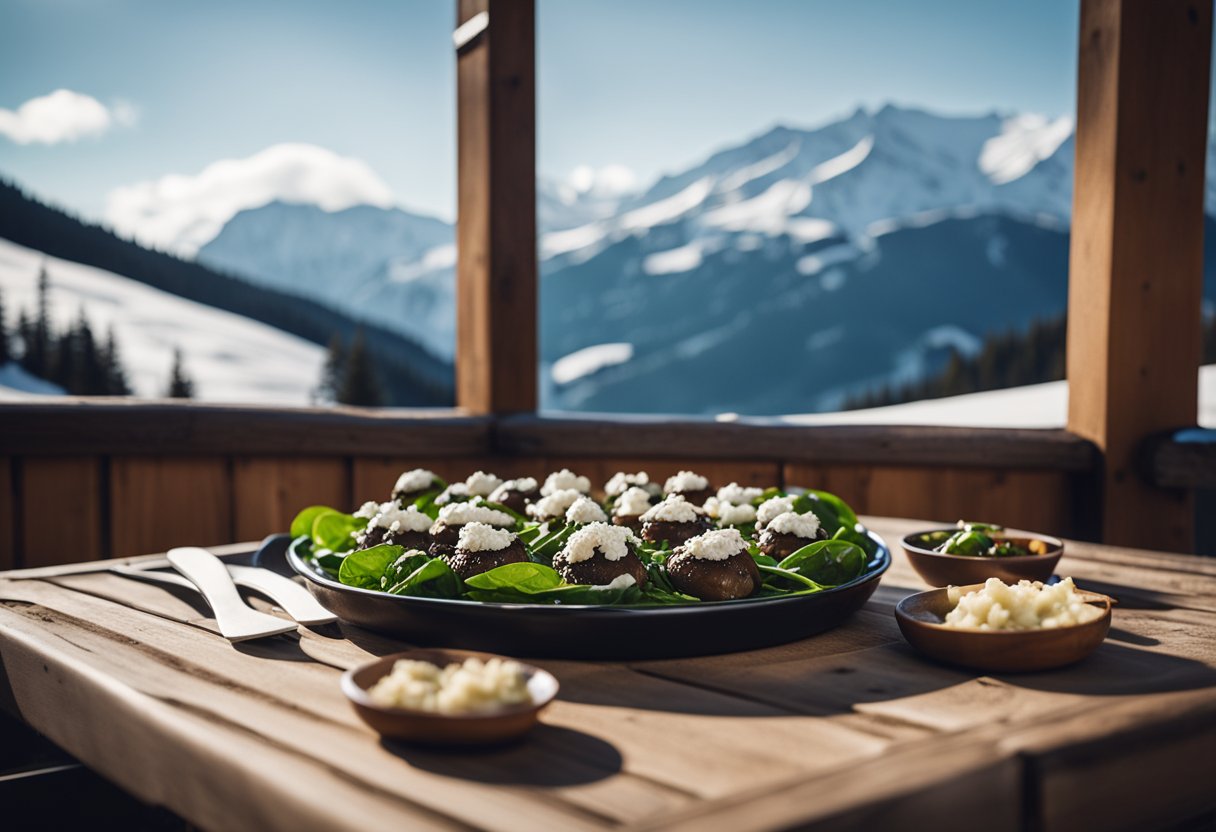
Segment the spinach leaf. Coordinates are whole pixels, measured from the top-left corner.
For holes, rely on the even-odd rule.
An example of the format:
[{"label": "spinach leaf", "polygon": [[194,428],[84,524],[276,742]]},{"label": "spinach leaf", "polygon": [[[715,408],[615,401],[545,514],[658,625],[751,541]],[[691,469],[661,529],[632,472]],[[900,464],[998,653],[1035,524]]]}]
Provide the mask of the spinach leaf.
[{"label": "spinach leaf", "polygon": [[[446,488],[446,484],[441,484],[440,486],[434,487],[415,498],[412,505],[425,514],[433,520],[437,519],[440,506],[435,504],[435,500]],[[438,482],[442,483],[442,481],[435,478]]]},{"label": "spinach leaf", "polygon": [[532,544],[529,551],[530,555],[535,562],[546,565],[551,565],[553,559],[561,550],[571,535],[577,530],[573,524],[561,525],[557,530],[543,536]]},{"label": "spinach leaf", "polygon": [[[391,594],[419,597],[444,598],[458,598],[462,590],[462,581],[442,558],[429,558],[422,554],[419,558],[410,557],[408,561],[412,569],[401,579],[392,584],[387,590]],[[420,558],[422,563],[416,563]]]},{"label": "spinach leaf", "polygon": [[356,541],[353,535],[367,527],[368,520],[332,510],[319,513],[314,518],[311,533],[314,545],[319,548],[341,553],[355,548]]},{"label": "spinach leaf", "polygon": [[842,527],[832,536],[832,539],[841,540],[845,540],[858,546],[866,553],[867,557],[871,558],[878,552],[878,547],[874,540],[857,529],[864,527],[856,527],[852,528]]},{"label": "spinach leaf", "polygon": [[385,587],[387,573],[392,565],[403,553],[403,547],[389,544],[383,544],[351,553],[344,558],[339,568],[339,581],[344,584],[367,589],[381,590]]},{"label": "spinach leaf", "polygon": [[779,569],[792,571],[822,586],[839,586],[863,574],[867,559],[866,553],[856,544],[843,540],[831,539],[812,543],[797,550],[778,564]]},{"label": "spinach leaf", "polygon": [[837,496],[829,492],[814,490],[810,490],[806,493],[817,498],[820,506],[830,506],[838,524],[842,527],[853,529],[858,525],[858,518],[850,506]]},{"label": "spinach leaf", "polygon": [[293,539],[303,536],[311,536],[314,521],[320,514],[337,511],[329,507],[317,505],[308,507],[299,512],[293,520],[290,527],[290,534]]},{"label": "spinach leaf", "polygon": [[506,564],[468,578],[465,583],[474,589],[481,590],[511,590],[527,594],[532,594],[554,588],[562,584],[561,576],[552,568],[539,563],[525,562]]},{"label": "spinach leaf", "polygon": [[[757,564],[763,576],[769,576],[795,584],[800,589],[808,589],[816,591],[822,590],[823,586],[794,570],[766,564]],[[783,591],[789,591],[778,585],[770,585],[775,589]]]},{"label": "spinach leaf", "polygon": [[953,535],[943,544],[937,550],[949,554],[968,556],[980,556],[986,554],[995,545],[992,538],[980,531],[959,531]]}]

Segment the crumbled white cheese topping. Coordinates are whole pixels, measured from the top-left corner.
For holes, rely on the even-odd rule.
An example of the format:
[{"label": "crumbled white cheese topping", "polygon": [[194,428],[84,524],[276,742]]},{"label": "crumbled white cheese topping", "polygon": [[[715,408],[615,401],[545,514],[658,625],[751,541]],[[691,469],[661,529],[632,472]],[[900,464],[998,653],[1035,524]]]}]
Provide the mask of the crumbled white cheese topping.
[{"label": "crumbled white cheese topping", "polygon": [[418,468],[402,473],[397,480],[392,491],[393,494],[405,494],[423,491],[430,488],[434,482],[435,476],[432,471]]},{"label": "crumbled white cheese topping", "polygon": [[563,489],[549,494],[527,508],[536,519],[549,519],[562,517],[574,502],[584,495],[575,489]]},{"label": "crumbled white cheese topping", "polygon": [[482,471],[477,471],[469,476],[465,482],[467,493],[474,496],[489,496],[503,481],[493,474]]},{"label": "crumbled white cheese topping", "polygon": [[607,560],[616,561],[625,557],[629,551],[629,545],[638,545],[640,541],[628,527],[610,525],[602,522],[595,522],[574,532],[567,541],[563,550],[568,563],[577,563],[591,559],[597,549]]},{"label": "crumbled white cheese topping", "polygon": [[786,534],[791,534],[799,538],[812,539],[816,537],[820,529],[821,524],[819,519],[812,511],[801,515],[791,511],[781,514],[769,521],[765,528],[766,532]]},{"label": "crumbled white cheese topping", "polygon": [[719,489],[716,495],[719,501],[736,505],[748,504],[763,494],[763,489],[755,487],[748,487],[740,486],[736,481]]},{"label": "crumbled white cheese topping", "polygon": [[623,517],[640,516],[651,508],[650,495],[641,487],[631,487],[620,495],[614,507],[613,515]]},{"label": "crumbled white cheese topping", "polygon": [[374,517],[382,511],[382,506],[389,506],[393,503],[386,503],[382,504],[374,501],[367,501],[360,508],[353,512],[353,516],[357,518],[370,519]]},{"label": "crumbled white cheese topping", "polygon": [[644,513],[641,519],[645,521],[684,522],[694,521],[705,513],[678,493],[667,496],[661,503],[654,506]]},{"label": "crumbled white cheese topping", "polygon": [[536,479],[529,477],[521,478],[504,481],[490,494],[488,499],[492,502],[502,503],[511,492],[530,493],[537,490],[537,483]]},{"label": "crumbled white cheese topping", "polygon": [[1097,619],[1103,615],[1101,608],[1086,603],[1084,596],[1079,595],[1071,578],[1067,577],[1054,585],[1022,580],[1012,585],[1005,584],[997,578],[988,578],[982,589],[964,594],[959,587],[948,587],[948,600],[956,606],[944,617],[944,626],[959,628],[977,628],[983,630],[1018,630],[1051,629],[1080,625]]},{"label": "crumbled white cheese topping", "polygon": [[369,521],[369,528],[376,527],[386,528],[395,532],[411,532],[426,531],[432,526],[432,519],[412,505],[402,510],[397,504],[391,502],[380,505],[380,511]]},{"label": "crumbled white cheese topping", "polygon": [[755,507],[749,503],[738,505],[723,502],[718,509],[718,518],[722,524],[730,526],[744,525],[755,521],[757,512]]},{"label": "crumbled white cheese topping", "polygon": [[668,494],[698,491],[708,488],[709,482],[707,478],[690,471],[681,471],[667,479],[664,486],[664,492]]},{"label": "crumbled white cheese topping", "polygon": [[457,549],[468,552],[501,551],[511,545],[514,539],[513,533],[504,529],[497,529],[490,525],[479,522],[469,522],[461,527]]},{"label": "crumbled white cheese topping", "polygon": [[370,697],[378,706],[450,714],[487,713],[531,700],[526,674],[522,665],[514,661],[493,657],[484,662],[480,658],[470,657],[461,664],[453,663],[442,669],[428,662],[412,660],[397,660],[389,674],[379,679],[368,691]]},{"label": "crumbled white cheese topping", "polygon": [[618,576],[608,583],[603,585],[593,585],[590,589],[601,591],[605,591],[623,589],[627,589],[637,584],[633,574],[625,573]]},{"label": "crumbled white cheese topping", "polygon": [[511,527],[514,523],[514,519],[504,512],[493,509],[479,503],[466,502],[447,505],[440,509],[438,516],[438,520],[450,526],[460,525],[475,522],[501,527]]},{"label": "crumbled white cheese topping", "polygon": [[757,527],[762,528],[773,519],[781,514],[793,511],[794,498],[786,496],[777,496],[763,502],[757,510]]},{"label": "crumbled white cheese topping", "polygon": [[617,472],[609,479],[605,486],[605,494],[611,498],[622,494],[631,487],[646,487],[649,483],[649,477],[647,472],[641,471],[634,473]]},{"label": "crumbled white cheese topping", "polygon": [[703,560],[722,561],[745,550],[747,546],[738,529],[731,528],[711,531],[692,538],[685,542],[680,549],[692,557]]},{"label": "crumbled white cheese topping", "polygon": [[706,514],[713,518],[717,519],[722,502],[715,496],[711,496],[706,499],[702,506],[702,507]]},{"label": "crumbled white cheese topping", "polygon": [[591,498],[583,496],[571,504],[565,515],[566,522],[581,524],[607,521],[607,516],[599,505]]},{"label": "crumbled white cheese topping", "polygon": [[451,503],[454,498],[469,496],[467,485],[464,483],[453,483],[448,486],[434,501],[436,505],[445,505]]},{"label": "crumbled white cheese topping", "polygon": [[547,496],[565,490],[574,490],[583,494],[589,493],[591,489],[590,480],[586,477],[577,475],[568,469],[563,469],[560,471],[551,473],[546,479],[541,491],[542,495]]}]

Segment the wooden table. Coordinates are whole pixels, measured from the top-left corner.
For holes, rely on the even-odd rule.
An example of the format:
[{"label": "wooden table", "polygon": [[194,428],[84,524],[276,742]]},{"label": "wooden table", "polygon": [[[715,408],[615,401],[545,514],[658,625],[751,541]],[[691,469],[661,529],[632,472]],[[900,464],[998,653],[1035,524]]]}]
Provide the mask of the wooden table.
[{"label": "wooden table", "polygon": [[[1216,561],[1069,542],[1060,572],[1119,600],[1110,637],[1096,655],[1075,668],[1037,675],[983,676],[922,661],[903,641],[891,613],[897,600],[923,587],[900,553],[872,601],[845,626],[810,640],[755,652],[685,660],[624,663],[539,662],[559,676],[563,693],[525,744],[476,754],[423,751],[381,741],[358,720],[337,689],[340,670],[403,646],[369,632],[338,625],[235,647],[217,635],[201,600],[102,572],[97,563],[0,574],[0,654],[11,691],[9,703],[27,722],[87,764],[142,799],[164,805],[205,829],[293,830],[485,827],[504,830],[633,828],[734,829],[778,828],[820,822],[827,828],[1146,829],[1194,818],[1216,807]],[[870,517],[869,524],[893,544],[917,523]]]}]

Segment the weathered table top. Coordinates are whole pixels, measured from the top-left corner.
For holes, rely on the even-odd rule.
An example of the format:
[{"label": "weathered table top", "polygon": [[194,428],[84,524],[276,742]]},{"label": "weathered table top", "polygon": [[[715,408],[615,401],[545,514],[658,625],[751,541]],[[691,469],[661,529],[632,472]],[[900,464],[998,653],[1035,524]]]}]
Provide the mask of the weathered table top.
[{"label": "weathered table top", "polygon": [[[923,586],[899,552],[873,600],[844,627],[809,640],[762,651],[697,659],[627,663],[538,662],[559,676],[563,691],[528,741],[506,749],[469,753],[425,751],[382,742],[358,720],[338,690],[339,670],[402,647],[402,643],[339,625],[235,647],[217,635],[200,599],[97,571],[98,563],[0,574],[0,657],[11,688],[10,708],[65,749],[137,796],[168,807],[206,829],[559,828],[778,828],[818,821],[831,828],[900,826],[1003,829],[1138,828],[1193,817],[1216,807],[1216,561],[1070,542],[1059,572],[1119,599],[1110,638],[1093,657],[1072,669],[1032,675],[982,676],[922,661],[902,640],[891,612],[896,601]],[[920,523],[871,518],[867,522],[892,544]]]}]

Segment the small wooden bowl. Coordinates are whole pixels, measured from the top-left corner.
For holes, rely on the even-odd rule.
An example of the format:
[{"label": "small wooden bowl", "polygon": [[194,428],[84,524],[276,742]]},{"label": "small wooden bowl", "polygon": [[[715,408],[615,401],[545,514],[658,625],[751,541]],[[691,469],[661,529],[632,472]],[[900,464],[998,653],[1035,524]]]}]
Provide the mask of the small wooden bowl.
[{"label": "small wooden bowl", "polygon": [[1017,541],[1041,540],[1048,545],[1046,554],[997,558],[991,557],[955,555],[937,552],[916,542],[925,535],[940,531],[955,533],[958,528],[943,528],[922,531],[906,535],[901,542],[902,548],[915,571],[929,584],[937,587],[971,585],[995,577],[1007,583],[1015,583],[1020,580],[1045,581],[1051,577],[1063,553],[1064,545],[1061,540],[1045,535],[1019,530],[1005,530],[1002,536]]},{"label": "small wooden bowl", "polygon": [[341,678],[341,687],[360,717],[371,727],[383,736],[408,742],[432,745],[469,746],[502,743],[522,736],[537,724],[540,711],[556,697],[559,687],[556,678],[545,670],[523,663],[532,702],[509,706],[489,713],[454,715],[400,708],[385,708],[373,702],[367,692],[378,680],[388,674],[397,660],[406,659],[425,661],[441,667],[473,657],[485,660],[503,657],[481,652],[437,648],[412,650],[386,656],[374,661],[348,670]]},{"label": "small wooden bowl", "polygon": [[[911,645],[924,654],[940,661],[975,669],[998,672],[1030,672],[1062,667],[1079,661],[1095,651],[1105,638],[1111,626],[1111,599],[1105,595],[1077,590],[1087,603],[1104,605],[1103,615],[1091,622],[1069,627],[1023,631],[992,631],[946,627],[942,622],[952,607],[946,589],[941,588],[908,596],[897,605],[895,613],[900,630]],[[981,589],[983,584],[959,587],[964,593]]]}]

